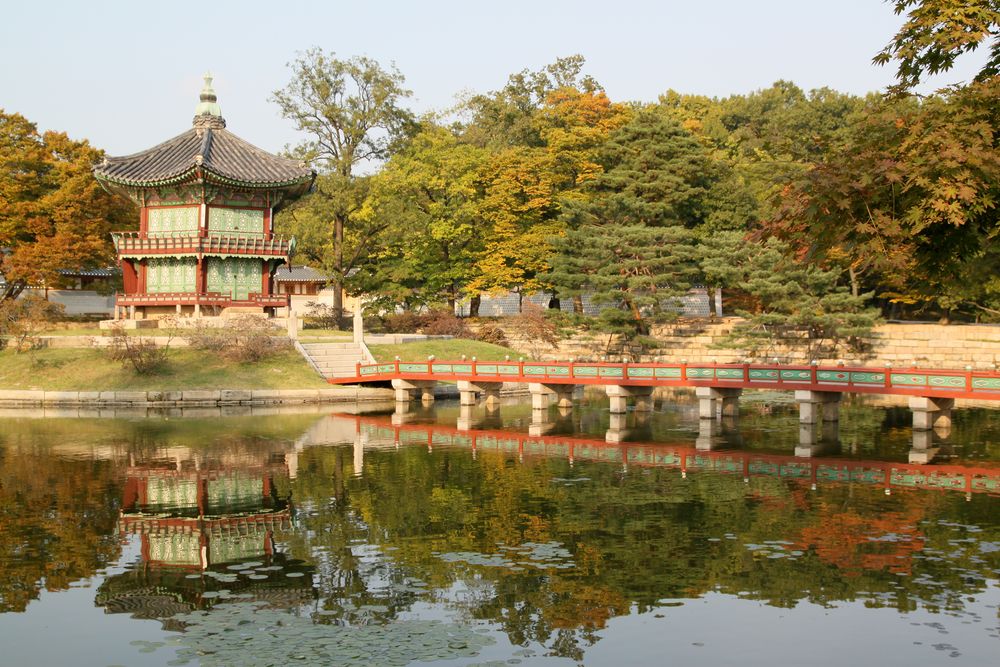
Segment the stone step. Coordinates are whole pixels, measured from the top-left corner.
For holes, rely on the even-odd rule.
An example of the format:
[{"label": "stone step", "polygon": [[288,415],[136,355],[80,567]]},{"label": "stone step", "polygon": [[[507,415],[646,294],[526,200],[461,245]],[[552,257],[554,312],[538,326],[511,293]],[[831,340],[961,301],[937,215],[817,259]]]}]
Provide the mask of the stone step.
[{"label": "stone step", "polygon": [[324,355],[316,355],[310,354],[310,357],[315,360],[340,361],[347,361],[362,360],[363,356],[360,354],[348,354],[338,355],[334,354]]},{"label": "stone step", "polygon": [[349,349],[360,350],[360,347],[357,343],[349,342],[343,343],[302,343],[302,347],[308,350],[321,349]]},{"label": "stone step", "polygon": [[352,376],[357,368],[357,364],[316,364],[316,367],[323,371],[334,371],[338,372],[345,371],[350,371]]}]

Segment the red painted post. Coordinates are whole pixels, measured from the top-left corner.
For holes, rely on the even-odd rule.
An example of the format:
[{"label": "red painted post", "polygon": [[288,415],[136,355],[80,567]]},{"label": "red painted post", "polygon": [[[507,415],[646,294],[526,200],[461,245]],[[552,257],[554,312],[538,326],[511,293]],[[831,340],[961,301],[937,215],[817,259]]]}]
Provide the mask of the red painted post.
[{"label": "red painted post", "polygon": [[966,370],[966,392],[971,394],[973,390],[972,381],[972,367],[967,365]]},{"label": "red painted post", "polygon": [[360,373],[361,368],[361,364],[360,362],[356,362],[356,377],[360,378],[361,376],[361,371]]},{"label": "red painted post", "polygon": [[884,384],[887,389],[891,387],[891,374],[892,368],[891,364],[886,364],[884,368]]}]

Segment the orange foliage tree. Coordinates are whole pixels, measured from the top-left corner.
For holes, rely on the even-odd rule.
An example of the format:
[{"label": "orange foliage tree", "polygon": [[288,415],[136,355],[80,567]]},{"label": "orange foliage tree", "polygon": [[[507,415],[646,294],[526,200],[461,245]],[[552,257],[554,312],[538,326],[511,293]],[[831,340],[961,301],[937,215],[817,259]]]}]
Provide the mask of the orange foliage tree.
[{"label": "orange foliage tree", "polygon": [[90,171],[103,158],[103,152],[93,147],[85,140],[72,140],[65,133],[48,131],[41,134],[35,125],[19,114],[8,114],[0,110],[0,246],[10,249],[3,262],[3,271],[9,280],[22,280],[31,284],[58,285],[60,269],[108,266],[114,259],[114,251],[109,232],[125,228],[134,220],[135,210],[131,204],[102,190]]}]

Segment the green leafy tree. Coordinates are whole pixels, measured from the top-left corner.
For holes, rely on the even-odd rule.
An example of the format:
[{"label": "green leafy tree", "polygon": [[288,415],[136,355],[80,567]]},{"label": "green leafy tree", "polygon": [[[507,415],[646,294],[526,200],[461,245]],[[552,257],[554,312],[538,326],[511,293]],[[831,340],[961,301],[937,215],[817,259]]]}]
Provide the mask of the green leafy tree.
[{"label": "green leafy tree", "polygon": [[371,192],[358,218],[367,226],[380,226],[387,229],[380,248],[371,255],[363,273],[366,291],[382,296],[380,305],[390,307],[400,304],[410,306],[439,304],[444,300],[453,308],[477,270],[475,260],[481,238],[481,170],[487,158],[486,150],[460,139],[452,130],[427,122],[421,131],[372,178]]},{"label": "green leafy tree", "polygon": [[[290,64],[292,79],[285,88],[274,92],[272,98],[279,106],[283,115],[294,122],[297,129],[311,136],[296,149],[299,154],[315,163],[329,174],[328,196],[302,206],[324,209],[327,220],[332,223],[331,244],[323,253],[335,287],[334,310],[338,321],[343,312],[342,293],[346,277],[370,248],[376,234],[363,231],[355,234],[355,246],[349,247],[344,233],[353,224],[358,202],[364,198],[352,190],[359,186],[354,171],[359,164],[384,160],[412,128],[413,116],[401,103],[412,93],[404,87],[404,78],[394,66],[386,70],[374,60],[364,57],[340,60],[318,48],[311,48]],[[298,231],[292,223],[289,230]]]},{"label": "green leafy tree", "polygon": [[537,113],[551,94],[562,89],[572,89],[586,93],[594,93],[602,90],[601,86],[591,77],[582,73],[586,61],[580,54],[561,58],[537,71],[523,70],[510,76],[504,88],[489,93],[470,96],[461,106],[471,117],[466,133],[469,140],[484,146],[502,147],[517,146],[543,146],[545,142],[543,135],[544,126],[537,122]]}]

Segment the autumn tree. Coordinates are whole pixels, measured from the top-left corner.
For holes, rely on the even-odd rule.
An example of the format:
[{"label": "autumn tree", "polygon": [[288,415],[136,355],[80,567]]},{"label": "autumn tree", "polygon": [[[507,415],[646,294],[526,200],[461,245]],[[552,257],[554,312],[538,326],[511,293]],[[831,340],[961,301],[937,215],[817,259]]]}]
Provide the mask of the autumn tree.
[{"label": "autumn tree", "polygon": [[906,21],[882,51],[872,59],[877,65],[886,65],[895,62],[897,66],[895,92],[903,92],[916,86],[924,76],[937,74],[950,70],[961,55],[978,50],[984,43],[988,43],[989,53],[975,80],[981,82],[1000,74],[1000,2],[996,0],[890,0],[896,14],[906,14]]},{"label": "autumn tree", "polygon": [[309,135],[309,139],[297,147],[298,154],[316,164],[324,173],[325,187],[320,187],[318,201],[303,200],[298,206],[313,208],[308,215],[296,217],[294,209],[280,220],[294,233],[299,231],[296,223],[304,217],[313,234],[318,213],[331,225],[330,244],[322,252],[325,267],[330,271],[335,289],[334,302],[335,317],[339,320],[343,314],[342,292],[347,276],[371,247],[375,234],[361,230],[350,239],[346,232],[357,220],[358,202],[363,200],[355,188],[362,188],[354,170],[361,164],[382,161],[412,128],[413,116],[402,104],[411,93],[405,88],[403,75],[393,66],[386,69],[370,58],[358,57],[342,60],[318,48],[311,48],[290,64],[292,79],[284,88],[274,92],[272,98],[279,106],[284,117],[292,120],[297,129]]},{"label": "autumn tree", "polygon": [[134,206],[103,191],[90,172],[104,155],[85,140],[77,141],[60,132],[39,132],[36,126],[19,114],[8,114],[0,110],[0,246],[10,248],[10,254],[4,258],[3,271],[10,281],[58,286],[61,269],[105,267],[115,261],[110,231],[126,228],[134,218]]},{"label": "autumn tree", "polygon": [[974,316],[1000,317],[1000,283],[993,278],[1000,263],[996,240],[1000,227],[996,206],[1000,176],[1000,153],[998,149],[1000,82],[995,78],[920,100],[913,98],[893,98],[873,103],[838,146],[788,187],[778,216],[766,226],[769,231],[797,244],[817,261],[837,264],[850,273],[854,294],[871,289],[890,302],[919,310],[964,312]]}]

